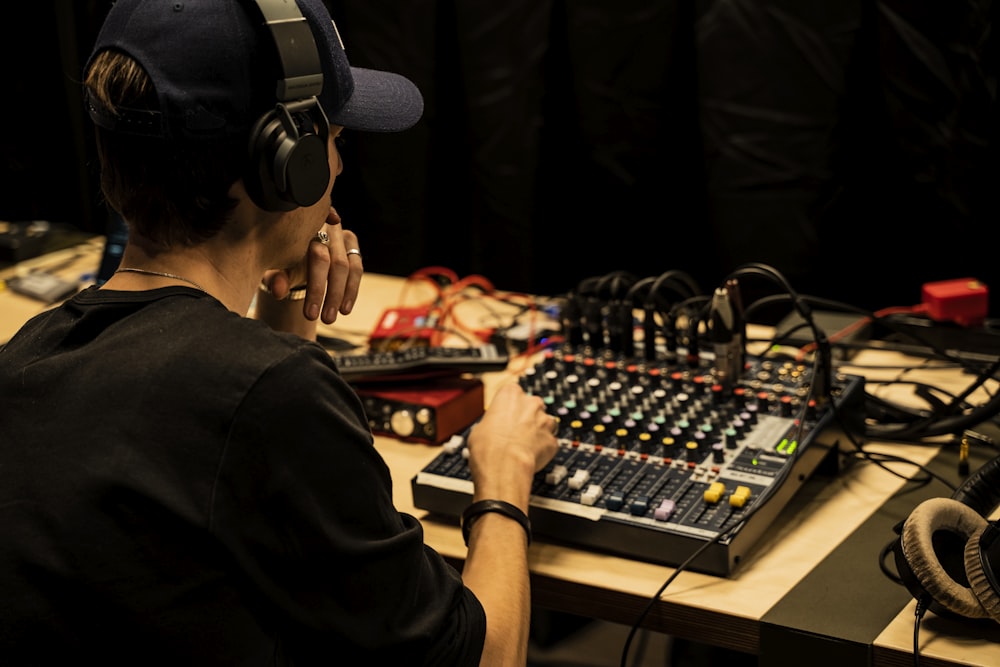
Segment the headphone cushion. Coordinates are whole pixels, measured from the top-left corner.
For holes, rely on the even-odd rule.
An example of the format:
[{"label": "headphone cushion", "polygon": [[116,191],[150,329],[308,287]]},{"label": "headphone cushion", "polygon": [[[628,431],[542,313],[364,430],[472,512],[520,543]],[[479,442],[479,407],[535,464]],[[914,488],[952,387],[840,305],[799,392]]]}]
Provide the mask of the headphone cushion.
[{"label": "headphone cushion", "polygon": [[[301,206],[310,206],[319,201],[325,193],[331,177],[328,159],[327,132],[321,129],[319,134],[300,130],[294,117],[279,106],[260,118],[250,136],[249,149],[249,162],[245,176],[245,184],[251,197],[258,206],[269,211],[288,211]],[[311,123],[323,127],[312,116],[298,110],[295,115],[306,128]],[[325,116],[321,122],[326,123]]]},{"label": "headphone cushion", "polygon": [[298,138],[275,164],[275,173],[282,172],[277,178],[278,182],[283,183],[289,199],[301,206],[309,206],[320,200],[329,184],[330,172],[328,164],[327,146],[318,135],[309,134]]},{"label": "headphone cushion", "polygon": [[972,589],[958,582],[946,571],[934,549],[933,539],[935,532],[946,531],[965,537],[966,545],[971,537],[987,525],[987,521],[970,507],[949,498],[932,498],[923,502],[914,509],[904,523],[901,534],[901,545],[903,554],[913,573],[924,589],[938,604],[955,613],[968,618],[987,618],[988,614],[979,601]]},{"label": "headphone cushion", "polygon": [[980,539],[988,525],[984,525],[974,533],[966,543],[965,552],[965,564],[966,574],[970,584],[970,588],[989,617],[1000,623],[1000,597],[994,589],[987,576],[980,555]]}]

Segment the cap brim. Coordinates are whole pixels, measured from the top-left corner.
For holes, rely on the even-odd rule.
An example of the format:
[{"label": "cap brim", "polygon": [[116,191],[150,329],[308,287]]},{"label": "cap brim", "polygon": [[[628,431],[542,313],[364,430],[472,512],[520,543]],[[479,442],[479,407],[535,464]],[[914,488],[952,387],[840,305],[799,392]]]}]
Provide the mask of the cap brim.
[{"label": "cap brim", "polygon": [[353,94],[346,104],[328,119],[331,123],[352,130],[379,132],[396,132],[409,129],[419,120],[423,112],[423,98],[417,87],[406,77],[389,72],[352,67],[354,86]]}]

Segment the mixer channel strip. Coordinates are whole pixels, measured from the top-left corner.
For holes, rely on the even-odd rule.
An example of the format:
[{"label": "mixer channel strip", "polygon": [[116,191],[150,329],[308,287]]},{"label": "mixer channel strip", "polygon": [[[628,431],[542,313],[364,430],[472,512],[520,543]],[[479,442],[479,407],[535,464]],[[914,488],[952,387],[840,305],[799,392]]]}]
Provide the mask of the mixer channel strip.
[{"label": "mixer channel strip", "polygon": [[[520,382],[527,392],[543,397],[550,413],[560,420],[558,453],[534,479],[529,514],[536,537],[676,567],[704,548],[686,567],[712,575],[729,576],[824,459],[837,459],[842,422],[854,429],[862,417],[863,377],[837,374],[828,400],[810,401],[813,368],[799,363],[748,358],[744,377],[727,390],[716,382],[710,363],[694,367],[622,359],[568,349],[547,352],[540,362],[521,376]],[[410,481],[415,507],[456,519],[471,500],[472,488],[462,437],[455,437]]]}]

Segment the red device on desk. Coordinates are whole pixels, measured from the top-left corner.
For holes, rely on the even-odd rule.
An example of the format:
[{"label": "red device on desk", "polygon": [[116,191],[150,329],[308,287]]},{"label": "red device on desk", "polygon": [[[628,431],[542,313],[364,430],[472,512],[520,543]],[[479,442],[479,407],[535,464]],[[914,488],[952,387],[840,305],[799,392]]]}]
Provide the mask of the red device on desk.
[{"label": "red device on desk", "polygon": [[369,346],[372,350],[381,351],[396,349],[403,345],[410,346],[416,345],[425,346],[431,344],[431,339],[435,331],[436,319],[432,314],[429,306],[424,306],[390,308],[384,311],[369,338]]},{"label": "red device on desk", "polygon": [[368,383],[354,387],[363,402],[371,429],[374,433],[398,438],[402,440],[435,444],[441,444],[476,421],[484,413],[484,390],[482,381],[472,378],[451,377],[424,380],[417,382]]}]

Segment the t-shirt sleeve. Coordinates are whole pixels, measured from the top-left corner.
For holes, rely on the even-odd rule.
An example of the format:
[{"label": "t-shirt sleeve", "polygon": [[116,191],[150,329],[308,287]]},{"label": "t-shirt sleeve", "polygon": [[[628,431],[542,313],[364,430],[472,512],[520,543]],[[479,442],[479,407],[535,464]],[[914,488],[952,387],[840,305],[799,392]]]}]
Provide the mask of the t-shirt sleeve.
[{"label": "t-shirt sleeve", "polygon": [[485,635],[485,614],[479,602],[462,583],[459,573],[423,542],[423,529],[415,517],[398,511],[392,503],[392,482],[387,465],[375,449],[361,402],[320,346],[303,345],[261,377],[237,411],[214,488],[210,524],[240,572],[251,603],[280,640],[283,654],[291,662],[334,657],[344,665],[380,657],[394,664],[478,664]]}]

